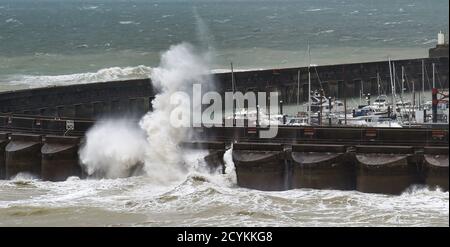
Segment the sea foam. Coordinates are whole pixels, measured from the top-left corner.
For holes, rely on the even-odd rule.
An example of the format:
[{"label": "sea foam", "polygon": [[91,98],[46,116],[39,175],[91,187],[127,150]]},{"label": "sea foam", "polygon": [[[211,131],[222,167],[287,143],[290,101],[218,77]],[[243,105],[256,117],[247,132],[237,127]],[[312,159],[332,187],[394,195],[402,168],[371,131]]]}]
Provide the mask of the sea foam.
[{"label": "sea foam", "polygon": [[141,65],[134,67],[114,67],[102,69],[95,72],[80,73],[64,75],[19,75],[9,76],[8,78],[4,79],[6,83],[14,85],[25,85],[29,88],[56,86],[91,83],[96,82],[101,82],[121,80],[150,78],[148,77],[151,72],[151,67]]}]

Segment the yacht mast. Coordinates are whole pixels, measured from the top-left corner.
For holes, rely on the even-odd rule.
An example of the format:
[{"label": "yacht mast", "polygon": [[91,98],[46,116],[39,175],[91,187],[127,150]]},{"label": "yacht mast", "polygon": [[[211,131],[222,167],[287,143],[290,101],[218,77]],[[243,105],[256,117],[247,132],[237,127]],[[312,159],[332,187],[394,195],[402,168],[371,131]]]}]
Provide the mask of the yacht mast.
[{"label": "yacht mast", "polygon": [[235,88],[234,73],[233,64],[232,62],[230,63],[231,69],[231,80],[232,84],[233,100],[233,126],[235,125],[236,117],[236,102],[234,96],[235,98]]},{"label": "yacht mast", "polygon": [[230,63],[231,69],[231,76],[232,88],[232,92],[235,93],[235,88],[234,77],[234,73],[233,64],[232,62]]},{"label": "yacht mast", "polygon": [[300,92],[300,69],[298,70],[297,79],[297,111],[299,111],[299,100],[300,94],[299,96]]},{"label": "yacht mast", "polygon": [[[422,58],[422,94],[421,96],[419,92],[419,109],[421,109],[421,101],[425,102],[425,85],[424,87],[425,83],[425,70],[424,61]],[[422,98],[423,96],[423,100]]]},{"label": "yacht mast", "polygon": [[379,73],[377,70],[377,82],[378,96],[380,96],[380,80]]},{"label": "yacht mast", "polygon": [[435,63],[432,63],[432,72],[433,74],[432,78],[433,88],[436,88],[435,81]]},{"label": "yacht mast", "polygon": [[394,93],[395,95],[395,90],[393,78],[391,62],[390,57],[388,57],[389,66],[390,74],[391,93],[392,101],[392,107],[391,112],[395,111],[394,110],[395,102],[395,98]]},{"label": "yacht mast", "polygon": [[404,66],[401,66],[401,98],[403,98],[403,94],[405,89],[404,86],[405,79],[404,78]]},{"label": "yacht mast", "polygon": [[412,90],[413,96],[412,94],[413,100],[413,105],[410,115],[411,115],[411,119],[414,119],[415,121],[415,117],[414,113],[416,109],[416,101],[415,86],[415,81],[412,81]]},{"label": "yacht mast", "polygon": [[311,124],[311,80],[310,71],[311,61],[310,50],[309,41],[308,44],[308,124],[312,125]]},{"label": "yacht mast", "polygon": [[396,62],[392,61],[392,65],[393,81],[393,90],[394,88],[393,93],[395,97],[396,95],[396,81],[397,83],[396,76],[396,70],[395,63]]}]

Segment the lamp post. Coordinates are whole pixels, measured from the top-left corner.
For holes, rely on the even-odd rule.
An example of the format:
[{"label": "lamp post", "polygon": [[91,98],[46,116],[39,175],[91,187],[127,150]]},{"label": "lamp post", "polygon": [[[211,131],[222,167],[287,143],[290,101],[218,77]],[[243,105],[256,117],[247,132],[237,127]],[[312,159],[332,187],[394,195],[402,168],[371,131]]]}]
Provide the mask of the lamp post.
[{"label": "lamp post", "polygon": [[279,101],[280,105],[279,108],[280,106],[280,114],[283,115],[283,101],[281,100]]},{"label": "lamp post", "polygon": [[258,128],[260,124],[259,121],[259,114],[260,106],[258,105],[256,106],[257,110],[257,114],[256,118],[257,117],[256,121],[256,125]]},{"label": "lamp post", "polygon": [[328,117],[329,121],[329,125],[331,126],[331,113],[332,101],[331,103],[332,98],[330,96],[328,99],[329,107],[328,105],[329,111]]},{"label": "lamp post", "polygon": [[280,114],[282,117],[282,121],[284,125],[286,122],[286,118],[284,117],[283,110],[283,102],[281,99],[279,103],[280,103]]}]

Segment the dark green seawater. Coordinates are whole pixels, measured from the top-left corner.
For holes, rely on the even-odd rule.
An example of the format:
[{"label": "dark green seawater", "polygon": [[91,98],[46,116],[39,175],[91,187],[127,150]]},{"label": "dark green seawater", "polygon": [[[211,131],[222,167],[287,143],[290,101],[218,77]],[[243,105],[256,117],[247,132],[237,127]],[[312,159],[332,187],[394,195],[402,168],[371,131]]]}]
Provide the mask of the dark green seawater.
[{"label": "dark green seawater", "polygon": [[300,189],[281,192],[264,192],[240,188],[228,183],[219,175],[197,175],[189,176],[178,184],[162,186],[145,177],[135,177],[122,179],[82,180],[72,178],[64,182],[45,182],[22,177],[12,181],[0,181],[0,226],[346,226],[449,226],[449,192],[433,191],[426,189],[411,188],[399,196],[360,193],[356,191],[347,191]]},{"label": "dark green seawater", "polygon": [[[448,0],[416,0],[381,1],[361,0],[302,0],[296,1],[266,0],[192,1],[116,0],[0,0],[0,90],[82,83],[130,78],[148,77],[153,67],[158,66],[161,53],[182,42],[192,43],[200,50],[210,49],[213,60],[210,69],[226,70],[231,60],[238,70],[306,65],[308,60],[306,54],[308,41],[311,48],[311,63],[320,64],[382,60],[389,56],[395,59],[427,56],[427,49],[435,45],[438,30],[448,33]],[[192,168],[174,181],[167,179],[175,175],[159,167],[147,170],[147,176],[110,179],[91,179],[83,180],[73,177],[63,182],[45,182],[21,173],[12,180],[0,180],[0,226],[445,226],[449,227],[449,193],[416,186],[412,186],[399,196],[360,193],[356,191],[298,189],[281,192],[262,192],[238,187],[230,152],[226,152],[227,174],[200,172],[195,168],[205,154],[194,154],[185,165]],[[156,133],[158,145],[163,146],[171,138]],[[103,153],[107,149],[99,147],[92,153]],[[120,147],[129,145],[120,138]],[[107,134],[122,132],[116,129]],[[103,143],[114,146],[115,142]]]},{"label": "dark green seawater", "polygon": [[126,78],[145,77],[150,67],[157,66],[160,53],[181,42],[188,42],[200,47],[211,47],[214,52],[214,63],[210,68],[220,70],[229,68],[229,62],[233,61],[237,69],[251,69],[307,65],[306,50],[309,41],[311,49],[311,63],[322,64],[383,60],[390,56],[395,59],[427,56],[427,50],[435,45],[438,30],[448,33],[448,0],[421,1],[417,0],[378,1],[364,0],[226,0],[78,0],[0,0],[0,89],[44,86],[56,84],[75,83]]}]

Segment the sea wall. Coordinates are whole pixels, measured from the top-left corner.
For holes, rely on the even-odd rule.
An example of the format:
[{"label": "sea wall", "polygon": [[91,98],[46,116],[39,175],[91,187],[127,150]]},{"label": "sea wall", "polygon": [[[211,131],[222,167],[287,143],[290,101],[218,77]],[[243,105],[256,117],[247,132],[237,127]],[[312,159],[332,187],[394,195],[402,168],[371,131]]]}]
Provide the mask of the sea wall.
[{"label": "sea wall", "polygon": [[[335,97],[342,99],[345,97],[358,97],[361,93],[374,95],[378,95],[378,86],[377,79],[379,77],[381,93],[387,94],[391,94],[389,66],[388,61],[319,66],[310,68],[312,90],[323,89],[326,96]],[[297,99],[297,93],[299,90],[299,99],[301,103],[307,101],[308,93],[308,67],[294,68],[249,71],[235,73],[236,90],[244,92],[251,91],[261,91],[265,92],[278,91],[281,96],[280,98],[286,103],[296,103]],[[426,58],[398,60],[392,61],[395,65],[396,77],[396,92],[399,93],[401,86],[401,68],[403,65],[406,79],[405,85],[406,92],[411,92],[414,84],[415,90],[420,91],[422,88],[422,61],[424,62],[425,72],[425,81],[424,86],[425,90],[430,90],[432,86],[432,64],[435,63],[436,73],[436,85],[440,88],[449,88],[448,67],[448,57],[436,57],[434,58]],[[228,73],[216,74],[222,90],[231,91],[231,75]]]},{"label": "sea wall", "polygon": [[[412,184],[423,184],[448,190],[448,125],[433,125],[432,127],[384,128],[316,126],[312,127],[295,127],[279,126],[277,136],[270,140],[258,138],[262,128],[234,127],[193,128],[195,139],[186,140],[182,145],[185,149],[198,149],[206,151],[205,161],[213,171],[224,170],[223,154],[234,143],[233,155],[239,186],[263,190],[283,190],[297,188],[349,189],[366,192],[398,194]],[[77,153],[82,137],[95,121],[104,117],[118,116],[137,119],[151,109],[151,103],[156,93],[149,79],[142,79],[43,88],[0,93],[0,178],[11,178],[24,171],[46,180],[59,181],[71,176],[84,176]],[[378,94],[377,78],[380,78],[382,93],[390,93],[389,65],[387,61],[310,67],[313,89],[323,88],[326,94],[340,98],[357,96],[361,93]],[[277,91],[281,93],[280,99],[287,103],[294,103],[297,99],[297,84],[301,102],[307,100],[307,84],[308,68],[289,68],[240,72],[234,73],[238,91]],[[411,91],[413,82],[416,90],[422,89],[422,60],[425,65],[426,75],[425,90],[431,89],[432,63],[436,65],[436,83],[438,88],[448,88],[448,57],[412,59],[394,61],[399,82],[402,65],[406,75],[407,91]],[[215,74],[219,92],[231,91],[231,73]],[[397,93],[401,89],[397,83]],[[391,182],[395,185],[385,186]]]},{"label": "sea wall", "polygon": [[[284,143],[351,144],[380,145],[420,145],[443,146],[448,145],[449,138],[448,131],[448,125],[437,125],[431,127],[391,128],[386,127],[382,128],[367,127],[303,126],[278,126],[277,135],[269,141]],[[56,118],[36,116],[18,115],[0,114],[0,131],[9,132],[15,132],[46,135],[75,136],[84,136],[87,130],[95,124],[94,120],[64,118]],[[259,133],[267,128],[243,127],[215,127],[207,128],[201,127],[191,128],[198,141],[240,141],[267,142],[270,140],[259,138]]]},{"label": "sea wall", "polygon": [[104,116],[119,115],[127,114],[130,116],[139,116],[151,110],[151,101],[154,97],[155,93],[149,79],[118,81],[71,85],[21,90],[0,93],[0,113],[12,113],[30,115],[37,115],[53,117],[62,117],[92,119]]},{"label": "sea wall", "polygon": [[[389,146],[360,146],[310,144],[306,145],[282,145],[274,143],[234,143],[233,158],[236,168],[237,181],[239,186],[254,189],[272,191],[286,190],[300,188],[330,189],[345,190],[356,190],[368,193],[400,194],[413,185],[426,186],[448,191],[448,147],[437,148],[433,147]],[[431,169],[429,160],[424,162],[424,150],[435,154]]]},{"label": "sea wall", "polygon": [[[106,116],[127,114],[131,116],[139,116],[151,109],[151,102],[156,92],[153,88],[150,79],[132,80],[96,83],[42,88],[0,93],[0,113],[8,113],[57,117],[94,119]],[[359,96],[361,92],[365,94],[377,95],[378,91],[377,77],[379,78],[381,93],[391,94],[389,66],[387,61],[319,66],[310,68],[312,88],[314,90],[322,88],[327,96],[342,98]],[[235,72],[236,89],[243,92],[252,91],[269,92],[276,91],[280,92],[280,99],[289,104],[297,102],[297,92],[299,92],[299,99],[301,103],[307,100],[308,90],[308,67]],[[425,90],[431,89],[432,71],[432,63],[436,64],[436,83],[439,88],[449,88],[448,71],[448,57],[431,58],[398,60],[394,61],[397,81],[396,86],[396,93],[400,92],[401,69],[403,65],[406,77],[405,87],[407,92],[412,91],[412,83],[417,91],[422,90],[422,60],[425,65]],[[231,91],[231,73],[219,73],[215,75],[218,92]]]},{"label": "sea wall", "polygon": [[[235,142],[232,146],[232,158],[235,166],[238,186],[257,190],[278,191],[300,188],[355,190],[370,193],[399,194],[414,184],[421,185],[448,190],[448,146],[432,146],[431,143],[418,146],[388,145],[301,144],[279,143]],[[28,173],[43,180],[56,181],[64,180],[71,176],[85,177],[78,156],[78,149],[81,142],[81,138],[46,135],[8,133],[0,132],[0,171],[3,175],[2,179],[10,179],[20,173]],[[204,150],[204,160],[212,172],[225,172],[223,157],[226,150],[231,147],[231,142],[207,141],[193,141],[187,140],[179,145],[184,150]]]}]

